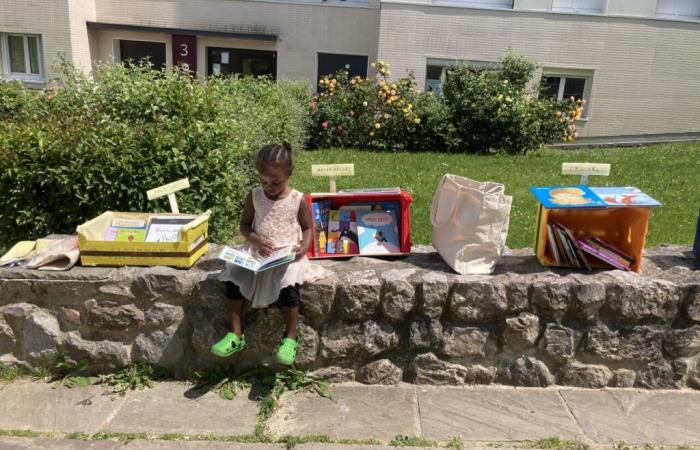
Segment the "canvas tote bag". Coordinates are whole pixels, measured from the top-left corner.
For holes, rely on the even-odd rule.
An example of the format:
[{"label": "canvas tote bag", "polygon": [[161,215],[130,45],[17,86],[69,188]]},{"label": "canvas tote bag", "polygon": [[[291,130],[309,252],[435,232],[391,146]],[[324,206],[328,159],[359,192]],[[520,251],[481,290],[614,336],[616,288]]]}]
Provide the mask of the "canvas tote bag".
[{"label": "canvas tote bag", "polygon": [[509,217],[513,197],[504,195],[505,189],[504,185],[492,182],[479,182],[461,176],[445,174],[438,185],[432,201],[430,218],[433,229],[432,234],[433,245],[447,264],[460,274],[487,274],[492,273],[504,249],[509,225]]}]

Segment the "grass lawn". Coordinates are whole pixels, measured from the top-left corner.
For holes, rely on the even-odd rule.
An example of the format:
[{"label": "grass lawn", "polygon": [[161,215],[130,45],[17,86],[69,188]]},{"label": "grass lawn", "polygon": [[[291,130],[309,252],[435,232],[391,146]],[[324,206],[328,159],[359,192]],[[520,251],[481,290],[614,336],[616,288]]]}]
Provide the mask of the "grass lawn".
[{"label": "grass lawn", "polygon": [[514,197],[507,245],[512,248],[532,247],[536,202],[527,189],[531,186],[564,185],[578,183],[578,177],[561,175],[561,162],[591,162],[612,164],[610,177],[591,177],[590,185],[609,186],[636,186],[664,204],[652,213],[647,246],[657,246],[663,244],[691,244],[700,205],[700,143],[676,143],[634,148],[623,148],[568,150],[549,149],[522,156],[482,156],[436,153],[397,153],[339,149],[315,150],[297,153],[295,174],[292,184],[299,191],[328,192],[328,179],[310,177],[310,164],[335,163],[354,163],[356,176],[338,178],[338,188],[400,187],[410,192],[415,200],[412,206],[412,239],[414,243],[430,244],[431,236],[429,211],[433,193],[442,175],[446,173],[461,175],[481,181],[497,181],[506,185],[506,193]]}]

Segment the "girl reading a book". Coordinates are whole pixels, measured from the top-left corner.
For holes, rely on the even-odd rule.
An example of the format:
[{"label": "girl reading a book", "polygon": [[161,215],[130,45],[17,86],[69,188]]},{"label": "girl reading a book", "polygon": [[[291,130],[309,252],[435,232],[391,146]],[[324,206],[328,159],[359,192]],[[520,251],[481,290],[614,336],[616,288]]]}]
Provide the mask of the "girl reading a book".
[{"label": "girl reading a book", "polygon": [[227,263],[219,278],[224,284],[228,314],[230,321],[230,332],[211,347],[211,353],[221,357],[228,357],[245,348],[246,344],[241,325],[246,301],[254,308],[266,308],[274,303],[285,310],[286,329],[278,348],[276,358],[280,364],[291,365],[295,362],[299,341],[297,335],[300,296],[298,287],[303,283],[317,280],[327,276],[328,272],[319,266],[309,262],[305,255],[311,241],[312,223],[308,205],[303,195],[289,186],[289,179],[293,171],[292,150],[290,145],[285,142],[281,144],[265,145],[257,154],[256,163],[260,184],[247,194],[240,223],[240,232],[247,239],[242,249],[253,256],[266,257],[276,250],[291,247],[296,254],[294,262],[257,273],[232,264]]}]

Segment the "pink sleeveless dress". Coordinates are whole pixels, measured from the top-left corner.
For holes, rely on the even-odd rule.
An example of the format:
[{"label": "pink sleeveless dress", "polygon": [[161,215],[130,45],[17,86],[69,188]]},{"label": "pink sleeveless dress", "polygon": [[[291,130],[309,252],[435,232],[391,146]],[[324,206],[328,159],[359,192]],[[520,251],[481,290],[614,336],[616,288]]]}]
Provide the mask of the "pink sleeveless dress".
[{"label": "pink sleeveless dress", "polygon": [[[222,281],[230,281],[238,286],[242,295],[251,302],[252,307],[257,308],[267,307],[278,299],[280,291],[286,287],[318,280],[330,275],[329,271],[309,262],[306,256],[289,264],[258,273],[253,272],[228,263],[218,278]],[[284,198],[276,201],[268,199],[260,186],[252,189],[252,197],[255,215],[252,229],[260,236],[273,242],[275,246],[280,247],[300,245],[302,237],[302,232],[298,220],[298,213],[303,195],[298,191],[294,190]],[[254,254],[256,247],[247,242],[239,249]]]}]

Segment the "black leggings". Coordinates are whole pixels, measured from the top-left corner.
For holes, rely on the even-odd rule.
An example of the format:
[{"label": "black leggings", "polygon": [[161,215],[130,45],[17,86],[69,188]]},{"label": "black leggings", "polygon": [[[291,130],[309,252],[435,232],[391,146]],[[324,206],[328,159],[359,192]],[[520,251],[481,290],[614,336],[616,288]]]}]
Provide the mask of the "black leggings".
[{"label": "black leggings", "polygon": [[[290,308],[298,306],[300,302],[300,295],[298,285],[284,287],[280,292],[278,299],[275,303],[278,307],[290,307]],[[231,300],[240,300],[244,299],[238,286],[232,282],[226,281],[224,284],[224,291],[227,298]]]}]

